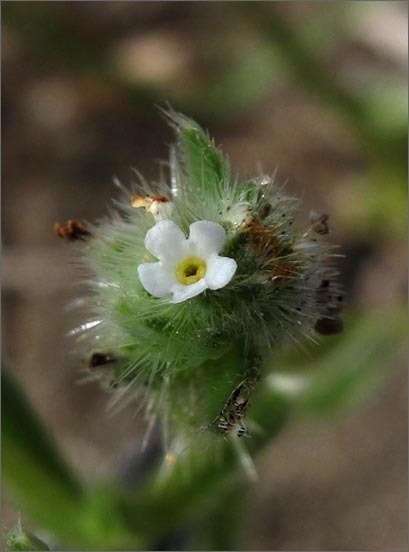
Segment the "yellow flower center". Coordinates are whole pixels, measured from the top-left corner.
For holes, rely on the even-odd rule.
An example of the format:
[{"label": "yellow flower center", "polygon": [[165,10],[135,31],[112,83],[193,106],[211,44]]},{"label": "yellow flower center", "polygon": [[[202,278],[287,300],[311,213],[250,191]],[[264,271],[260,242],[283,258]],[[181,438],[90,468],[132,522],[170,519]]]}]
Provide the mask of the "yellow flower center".
[{"label": "yellow flower center", "polygon": [[185,285],[190,285],[195,283],[204,277],[206,270],[206,264],[200,259],[196,257],[188,257],[177,266],[176,274],[179,282]]}]

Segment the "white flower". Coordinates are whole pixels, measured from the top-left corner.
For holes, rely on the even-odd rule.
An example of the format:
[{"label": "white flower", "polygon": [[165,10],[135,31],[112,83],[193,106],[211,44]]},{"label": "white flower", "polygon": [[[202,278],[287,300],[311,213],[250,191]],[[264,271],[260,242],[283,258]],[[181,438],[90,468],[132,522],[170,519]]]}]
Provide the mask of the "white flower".
[{"label": "white flower", "polygon": [[222,226],[216,223],[207,221],[197,221],[190,225],[190,232],[188,240],[182,231],[176,224],[169,220],[164,220],[155,224],[147,233],[145,239],[145,247],[153,255],[158,258],[159,262],[145,263],[138,266],[138,274],[143,287],[152,295],[156,297],[163,297],[171,293],[173,294],[172,303],[179,303],[189,299],[201,293],[207,289],[216,290],[228,285],[236,270],[237,264],[232,258],[218,256],[225,240],[225,232]]}]

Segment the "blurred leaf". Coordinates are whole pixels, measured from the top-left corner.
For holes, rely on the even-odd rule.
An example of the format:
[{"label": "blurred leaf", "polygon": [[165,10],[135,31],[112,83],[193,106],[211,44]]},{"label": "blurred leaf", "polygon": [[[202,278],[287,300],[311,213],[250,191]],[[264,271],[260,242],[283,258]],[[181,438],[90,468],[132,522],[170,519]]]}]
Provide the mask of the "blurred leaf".
[{"label": "blurred leaf", "polygon": [[390,80],[383,83],[378,83],[374,87],[372,82],[370,89],[365,88],[360,92],[367,105],[368,116],[373,120],[377,121],[379,128],[389,135],[398,134],[407,131],[408,109],[408,103],[407,81],[398,81]]},{"label": "blurred leaf", "polygon": [[333,2],[325,4],[325,9],[315,9],[310,15],[304,18],[297,26],[297,32],[300,36],[300,41],[306,45],[309,50],[324,51],[329,55],[336,50],[345,39],[348,25],[350,20],[353,16],[350,6],[345,2]]},{"label": "blurred leaf", "polygon": [[323,49],[311,45],[311,41],[305,39],[304,34],[287,22],[278,11],[262,2],[239,2],[234,4],[238,15],[245,17],[253,23],[260,35],[264,36],[265,43],[271,45],[274,61],[277,54],[281,55],[284,65],[289,68],[300,83],[329,108],[341,115],[343,122],[348,124],[360,139],[373,159],[391,165],[391,154],[394,163],[399,165],[406,164],[406,142],[403,135],[399,131],[398,136],[383,136],[383,131],[385,124],[383,112],[378,109],[368,98],[352,91],[339,80],[338,76],[322,55]]},{"label": "blurred leaf", "polygon": [[271,388],[282,394],[290,400],[298,413],[306,412],[321,415],[327,415],[351,404],[369,393],[374,384],[389,373],[395,358],[401,353],[406,342],[407,328],[407,317],[402,311],[358,316],[347,334],[330,349],[327,354],[306,365],[300,374],[279,372],[269,375],[268,382]]},{"label": "blurred leaf", "polygon": [[221,118],[236,116],[237,110],[249,108],[262,99],[270,96],[275,89],[282,86],[288,81],[288,70],[281,60],[272,54],[271,49],[264,46],[257,46],[240,56],[239,61],[231,60],[226,65],[208,89],[206,96],[205,107],[207,111],[219,113]]},{"label": "blurred leaf", "polygon": [[401,162],[394,164],[394,157],[391,153],[390,160],[392,164],[380,163],[373,166],[364,174],[348,180],[343,188],[339,188],[334,205],[335,217],[354,240],[366,240],[370,243],[385,243],[387,239],[392,242],[402,242],[402,251],[405,246],[407,237],[407,200],[408,196],[407,183],[407,175],[402,171]]},{"label": "blurred leaf", "polygon": [[[65,489],[65,494],[75,498],[81,496],[81,487],[68,468],[52,442],[45,433],[40,423],[26,399],[22,391],[10,374],[3,367],[1,376],[2,392],[2,431],[4,440],[19,453],[24,450],[24,461],[31,464],[41,463],[43,471],[47,473],[47,477],[54,480]],[[7,468],[9,465],[9,450],[7,446],[2,460]],[[15,473],[12,468],[9,474]]]},{"label": "blurred leaf", "polygon": [[199,516],[198,523],[194,525],[188,545],[190,550],[236,550],[243,548],[242,543],[245,532],[245,524],[242,523],[243,514],[246,509],[247,504],[244,498],[246,491],[245,485],[237,485],[223,493],[218,493],[218,500],[215,506]]},{"label": "blurred leaf", "polygon": [[45,433],[39,421],[17,384],[3,368],[2,373],[2,431],[3,445],[2,466],[3,480],[10,489],[19,506],[41,525],[68,539],[77,531],[78,517],[82,499],[82,489],[64,462],[54,445]]},{"label": "blurred leaf", "polygon": [[407,174],[403,174],[397,165],[396,170],[381,165],[377,167],[369,173],[366,187],[368,191],[367,199],[365,203],[366,212],[363,218],[367,223],[367,234],[372,234],[372,240],[378,235],[381,240],[387,238],[391,240],[406,242],[408,221],[407,216],[407,201],[408,197],[407,182]]},{"label": "blurred leaf", "polygon": [[366,113],[364,105],[336,80],[333,74],[326,70],[320,51],[309,48],[300,35],[280,14],[261,3],[235,3],[237,11],[251,20],[265,39],[285,60],[286,64],[303,84],[318,97],[334,108],[339,109],[352,123],[354,128],[358,128],[360,132],[366,129],[360,127],[365,124]]},{"label": "blurred leaf", "polygon": [[42,527],[46,528],[63,542],[71,545],[76,544],[89,549],[110,549],[115,548],[129,539],[118,519],[118,513],[110,506],[110,515],[101,518],[100,513],[73,475],[44,429],[20,388],[7,371],[3,369],[1,378],[2,390],[2,434],[3,442],[2,467],[3,481],[12,494],[13,498],[26,514]]}]

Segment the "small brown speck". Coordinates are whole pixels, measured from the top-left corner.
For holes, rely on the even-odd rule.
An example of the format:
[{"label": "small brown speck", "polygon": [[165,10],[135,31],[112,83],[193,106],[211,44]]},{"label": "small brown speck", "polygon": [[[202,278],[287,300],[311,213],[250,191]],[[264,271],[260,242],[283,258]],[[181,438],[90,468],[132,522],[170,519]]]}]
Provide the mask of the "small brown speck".
[{"label": "small brown speck", "polygon": [[343,331],[343,323],[341,319],[337,317],[330,318],[326,317],[322,317],[316,322],[315,326],[315,330],[319,333],[323,335],[335,335]]},{"label": "small brown speck", "polygon": [[164,196],[158,195],[148,196],[150,195],[132,195],[131,198],[131,203],[132,207],[137,208],[144,207],[147,212],[150,212],[151,207],[154,202],[165,203],[169,202],[169,199]]},{"label": "small brown speck", "polygon": [[109,353],[102,353],[96,352],[91,355],[91,356],[88,361],[88,367],[90,368],[94,368],[105,365],[111,363],[115,361],[115,358]]},{"label": "small brown speck", "polygon": [[64,225],[57,222],[54,225],[54,229],[58,237],[70,242],[81,240],[86,240],[92,234],[87,230],[83,224],[78,221],[74,220],[70,220]]},{"label": "small brown speck", "polygon": [[310,214],[311,229],[315,232],[319,234],[324,235],[329,233],[329,229],[328,220],[329,218],[327,214],[319,214],[313,211]]}]

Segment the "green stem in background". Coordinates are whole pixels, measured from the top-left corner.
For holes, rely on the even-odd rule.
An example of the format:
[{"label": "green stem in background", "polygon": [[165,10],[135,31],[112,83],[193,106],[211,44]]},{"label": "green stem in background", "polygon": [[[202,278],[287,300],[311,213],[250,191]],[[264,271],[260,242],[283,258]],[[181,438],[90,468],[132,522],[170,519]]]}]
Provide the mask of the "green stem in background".
[{"label": "green stem in background", "polygon": [[[197,447],[200,447],[200,441],[192,443],[190,449],[169,469],[169,473],[161,477],[156,474],[136,496],[124,495],[122,507],[129,526],[152,541],[176,526],[194,516],[199,504],[217,504],[219,494],[228,489],[233,484],[239,484],[236,478],[242,461],[230,441],[221,440],[214,445],[198,453]],[[288,414],[288,402],[277,393],[270,391],[260,396],[252,412],[252,418],[261,423],[264,430],[245,442],[249,452],[252,456],[265,445],[282,429]],[[246,477],[241,470],[241,479]]]},{"label": "green stem in background", "polygon": [[324,66],[322,61],[318,59],[316,53],[308,49],[300,39],[297,33],[278,13],[271,10],[270,5],[266,8],[260,1],[250,4],[234,4],[239,13],[243,13],[255,24],[266,40],[279,50],[296,76],[318,97],[326,103],[331,104],[338,109],[352,121],[354,125],[362,127],[362,131],[365,135],[366,131],[364,121],[366,116],[365,105],[349,93]]},{"label": "green stem in background", "polygon": [[47,529],[61,542],[89,549],[109,549],[117,547],[124,534],[123,528],[118,528],[117,518],[112,511],[109,518],[100,523],[94,512],[96,508],[90,509],[89,500],[86,491],[75,477],[52,441],[48,436],[41,422],[28,402],[22,390],[8,372],[3,368],[1,377],[2,397],[2,474],[4,483],[11,493],[19,508],[41,527]]},{"label": "green stem in background", "polygon": [[369,151],[375,158],[379,157],[389,164],[391,163],[391,155],[394,162],[406,164],[406,134],[392,137],[383,135],[381,128],[367,107],[365,100],[356,96],[340,83],[335,72],[335,67],[331,71],[319,57],[318,52],[312,50],[304,43],[294,28],[290,25],[275,11],[261,2],[241,2],[233,4],[237,13],[248,18],[263,35],[265,40],[280,52],[287,65],[301,83],[326,105],[339,113],[348,121],[350,125],[367,147]]},{"label": "green stem in background", "polygon": [[[31,510],[47,517],[51,514],[51,521],[55,517],[55,522],[60,523],[61,514],[68,513],[79,504],[83,496],[83,490],[44,431],[40,422],[24,396],[23,392],[7,371],[3,368],[1,377],[2,391],[2,432],[4,448],[2,458],[3,475],[9,485],[19,492],[26,482],[30,494],[21,497],[23,502],[27,504]],[[44,508],[44,493],[48,493],[50,482],[52,486],[45,507],[47,513],[43,512]],[[41,488],[41,492],[37,494],[35,487]]]},{"label": "green stem in background", "polygon": [[333,347],[329,347],[324,355],[318,352],[317,357],[309,363],[299,357],[300,370],[294,370],[295,359],[281,362],[280,371],[271,374],[267,379],[267,385],[278,392],[282,392],[291,402],[295,416],[313,415],[322,418],[341,412],[366,398],[376,386],[395,371],[395,362],[404,356],[407,337],[407,314],[403,309],[397,308],[395,310],[380,312],[348,319],[346,321],[347,330],[342,338],[337,338]]},{"label": "green stem in background", "polygon": [[188,550],[222,550],[226,551],[243,549],[243,542],[242,538],[246,524],[242,522],[242,512],[246,510],[246,490],[245,485],[237,486],[232,487],[225,492],[218,496],[218,503],[212,508],[198,518],[196,523],[194,523],[190,532],[191,537],[188,541]]}]

